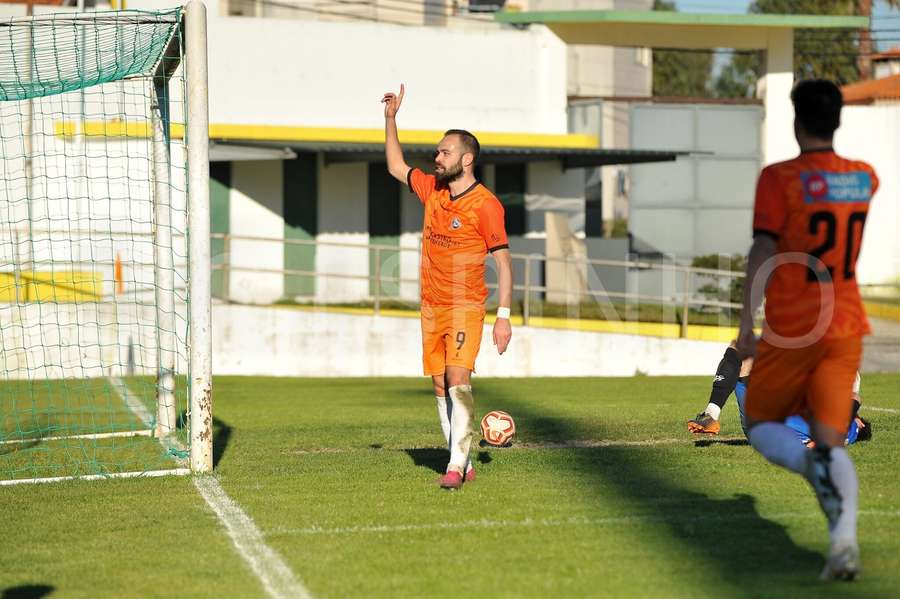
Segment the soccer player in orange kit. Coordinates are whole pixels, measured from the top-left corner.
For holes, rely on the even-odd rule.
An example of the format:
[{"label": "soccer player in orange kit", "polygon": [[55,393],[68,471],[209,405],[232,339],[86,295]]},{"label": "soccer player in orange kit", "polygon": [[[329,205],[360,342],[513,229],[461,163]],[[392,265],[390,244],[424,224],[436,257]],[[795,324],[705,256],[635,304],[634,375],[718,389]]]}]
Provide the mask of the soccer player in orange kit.
[{"label": "soccer player in orange kit", "polygon": [[502,204],[473,174],[480,150],[478,140],[468,131],[454,129],[447,131],[437,147],[434,160],[434,174],[428,174],[405,163],[398,136],[395,118],[406,90],[402,84],[399,94],[387,93],[383,96],[386,140],[385,147],[388,171],[397,179],[408,184],[425,207],[420,274],[424,374],[431,375],[443,432],[450,450],[450,460],[440,484],[443,488],[457,489],[476,477],[469,456],[474,430],[474,401],[470,379],[481,342],[487,295],[484,259],[489,252],[494,258],[498,272],[499,306],[493,330],[493,341],[499,353],[504,354],[511,339],[510,308],[512,297],[512,271]]},{"label": "soccer player in orange kit", "polygon": [[[870,332],[854,274],[870,202],[879,185],[876,173],[867,163],[845,159],[834,152],[831,139],[840,122],[843,95],[834,83],[822,79],[798,82],[791,95],[795,110],[795,134],[801,150],[799,157],[764,168],[758,180],[753,223],[754,241],[749,253],[743,308],[736,349],[739,360],[755,355],[745,406],[751,445],[770,461],[807,477],[828,520],[830,549],[821,580],[853,580],[860,570],[856,526],[859,482],[844,443],[852,415],[852,389],[862,354],[862,336]],[[816,447],[809,452],[783,422],[788,416],[800,414],[808,420]],[[761,338],[757,343],[752,320],[765,294],[765,322]]]}]

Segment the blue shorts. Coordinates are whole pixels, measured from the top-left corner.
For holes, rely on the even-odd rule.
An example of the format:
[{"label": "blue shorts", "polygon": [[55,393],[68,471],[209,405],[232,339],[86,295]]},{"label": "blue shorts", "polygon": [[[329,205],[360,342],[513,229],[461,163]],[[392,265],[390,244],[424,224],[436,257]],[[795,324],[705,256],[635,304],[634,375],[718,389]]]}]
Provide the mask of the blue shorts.
[{"label": "blue shorts", "polygon": [[[785,421],[785,425],[794,430],[801,442],[805,444],[811,440],[809,424],[801,416],[789,416]],[[747,386],[745,381],[739,380],[734,390],[740,414],[741,424],[746,437],[747,431],[745,420],[744,402],[745,402]],[[855,418],[851,420],[846,441],[847,444],[852,444],[856,442],[858,435],[858,426]]]}]

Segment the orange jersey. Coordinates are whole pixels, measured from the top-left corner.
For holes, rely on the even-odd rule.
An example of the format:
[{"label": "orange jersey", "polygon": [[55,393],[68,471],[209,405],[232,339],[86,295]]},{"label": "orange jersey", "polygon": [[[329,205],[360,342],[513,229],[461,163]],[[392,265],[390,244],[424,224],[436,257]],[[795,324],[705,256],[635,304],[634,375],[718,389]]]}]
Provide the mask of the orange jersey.
[{"label": "orange jersey", "polygon": [[847,160],[828,150],[805,152],[791,160],[767,166],[761,173],[757,185],[753,226],[754,235],[767,234],[777,239],[776,267],[766,290],[766,324],[763,331],[763,338],[783,347],[782,339],[792,339],[797,347],[819,340],[863,335],[870,332],[855,278],[855,269],[870,201],[878,186],[878,180],[873,168],[864,162]]},{"label": "orange jersey", "polygon": [[484,259],[487,253],[509,247],[504,224],[504,209],[499,200],[479,181],[457,197],[451,196],[449,189],[438,185],[435,177],[415,168],[408,171],[407,180],[410,188],[425,205],[421,262],[421,296],[423,305],[440,306],[454,306],[483,305],[488,295],[485,279]]}]

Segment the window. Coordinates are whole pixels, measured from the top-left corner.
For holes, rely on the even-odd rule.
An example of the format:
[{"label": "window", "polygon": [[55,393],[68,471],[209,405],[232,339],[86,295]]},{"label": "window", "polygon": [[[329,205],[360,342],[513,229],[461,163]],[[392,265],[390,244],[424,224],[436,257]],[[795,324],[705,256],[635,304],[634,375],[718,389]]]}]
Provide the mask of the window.
[{"label": "window", "polygon": [[517,164],[495,164],[495,192],[504,207],[507,233],[510,236],[521,236],[525,234],[526,226],[526,211],[525,202],[526,180],[526,164],[521,163]]}]

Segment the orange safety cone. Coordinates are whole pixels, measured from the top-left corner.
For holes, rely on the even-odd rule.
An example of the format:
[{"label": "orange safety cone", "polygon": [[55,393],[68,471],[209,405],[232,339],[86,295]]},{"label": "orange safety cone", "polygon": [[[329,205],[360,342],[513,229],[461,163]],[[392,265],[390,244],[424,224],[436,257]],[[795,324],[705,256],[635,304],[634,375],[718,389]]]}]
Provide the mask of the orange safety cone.
[{"label": "orange safety cone", "polygon": [[124,293],[124,283],[122,271],[122,264],[120,255],[117,251],[114,266],[114,276],[116,291],[116,295],[120,295]]}]

